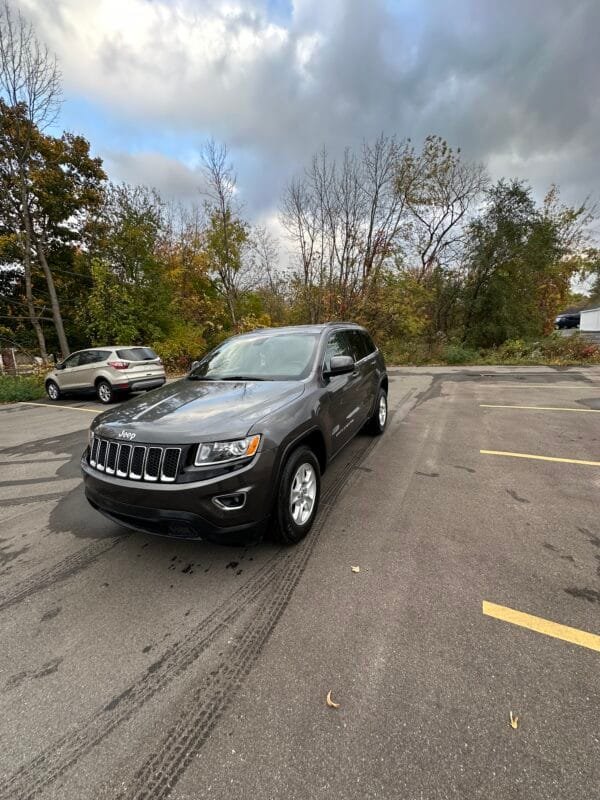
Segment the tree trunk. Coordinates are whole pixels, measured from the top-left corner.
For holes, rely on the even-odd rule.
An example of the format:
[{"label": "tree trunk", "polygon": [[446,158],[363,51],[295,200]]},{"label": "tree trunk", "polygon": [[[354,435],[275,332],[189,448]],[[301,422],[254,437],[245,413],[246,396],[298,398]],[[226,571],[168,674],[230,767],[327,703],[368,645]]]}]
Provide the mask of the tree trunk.
[{"label": "tree trunk", "polygon": [[49,293],[53,318],[63,359],[69,356],[70,352],[64,328],[61,312],[52,274],[48,264],[44,250],[40,241],[39,237],[35,236],[36,251],[46,279]]},{"label": "tree trunk", "polygon": [[21,191],[23,214],[23,218],[25,231],[25,244],[23,250],[23,260],[27,306],[29,318],[36,334],[41,358],[46,362],[48,358],[43,330],[36,313],[33,298],[31,271],[31,227],[26,204],[27,199],[25,186],[23,180],[21,180]]}]

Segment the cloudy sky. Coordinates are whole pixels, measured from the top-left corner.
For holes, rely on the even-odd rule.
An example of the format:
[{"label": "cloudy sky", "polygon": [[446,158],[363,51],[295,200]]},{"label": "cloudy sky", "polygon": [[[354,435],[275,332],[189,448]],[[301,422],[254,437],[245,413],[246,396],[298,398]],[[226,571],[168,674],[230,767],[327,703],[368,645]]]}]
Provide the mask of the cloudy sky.
[{"label": "cloudy sky", "polygon": [[56,52],[64,75],[65,100],[60,125],[87,136],[113,179],[147,183],[185,201],[198,195],[199,149],[209,135],[227,143],[236,167],[240,194],[250,218],[261,221],[274,220],[283,185],[323,143],[336,151],[384,131],[419,141],[428,133],[440,134],[469,158],[486,161],[493,176],[527,177],[541,196],[551,182],[557,182],[570,203],[600,192],[600,0],[136,0],[16,0],[23,13],[34,22],[39,36]]}]

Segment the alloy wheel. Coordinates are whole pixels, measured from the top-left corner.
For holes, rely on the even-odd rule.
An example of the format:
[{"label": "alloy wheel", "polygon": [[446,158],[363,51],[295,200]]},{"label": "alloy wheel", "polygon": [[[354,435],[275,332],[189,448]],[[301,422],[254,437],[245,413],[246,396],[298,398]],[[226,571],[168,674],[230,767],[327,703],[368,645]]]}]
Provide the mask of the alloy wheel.
[{"label": "alloy wheel", "polygon": [[303,526],[310,518],[314,509],[317,491],[317,481],[315,471],[312,465],[308,463],[304,463],[299,466],[294,475],[291,486],[290,495],[290,513],[296,525]]}]

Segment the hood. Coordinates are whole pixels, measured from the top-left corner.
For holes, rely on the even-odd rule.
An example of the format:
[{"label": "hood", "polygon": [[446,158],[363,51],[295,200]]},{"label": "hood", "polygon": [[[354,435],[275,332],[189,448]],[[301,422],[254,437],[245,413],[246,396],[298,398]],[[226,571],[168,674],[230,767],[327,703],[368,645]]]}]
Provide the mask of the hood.
[{"label": "hood", "polygon": [[98,416],[93,425],[94,431],[100,435],[116,439],[123,430],[136,436],[122,439],[146,443],[169,444],[185,444],[194,442],[243,438],[256,423],[304,393],[304,384],[297,381],[197,381],[182,379],[131,400]]}]

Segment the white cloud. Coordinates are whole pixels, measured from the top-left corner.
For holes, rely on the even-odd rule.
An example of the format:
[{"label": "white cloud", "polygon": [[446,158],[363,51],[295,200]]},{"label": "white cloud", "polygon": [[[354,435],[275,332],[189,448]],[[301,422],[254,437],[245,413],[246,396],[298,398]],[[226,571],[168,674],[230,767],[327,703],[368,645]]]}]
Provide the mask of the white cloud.
[{"label": "white cloud", "polygon": [[[286,22],[274,22],[269,16],[266,0],[20,0],[20,5],[61,60],[67,92],[101,104],[134,129],[147,128],[170,137],[211,135],[228,142],[236,158],[242,195],[254,210],[272,213],[284,182],[325,142],[335,151],[383,131],[419,139],[428,133],[440,133],[469,157],[488,161],[496,174],[518,170],[518,177],[531,177],[541,192],[553,180],[563,185],[565,198],[573,201],[594,190],[600,181],[600,102],[598,93],[600,4],[577,0],[567,4],[557,0],[505,0],[501,4],[470,0],[446,0],[433,4],[410,0],[394,5],[383,0],[295,0]],[[131,140],[131,154],[110,155],[117,169],[156,184],[156,175],[170,190],[187,192],[197,170],[197,159],[187,151],[179,160],[147,152],[139,154],[140,144]]]}]

